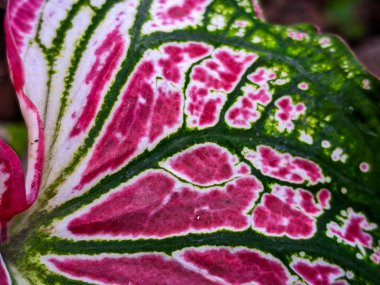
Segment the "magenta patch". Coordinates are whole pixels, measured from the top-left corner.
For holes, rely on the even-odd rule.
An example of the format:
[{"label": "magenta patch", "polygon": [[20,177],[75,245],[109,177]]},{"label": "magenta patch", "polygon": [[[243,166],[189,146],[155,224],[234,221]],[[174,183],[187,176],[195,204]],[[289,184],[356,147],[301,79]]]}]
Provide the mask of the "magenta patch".
[{"label": "magenta patch", "polygon": [[298,119],[301,115],[305,113],[306,108],[304,104],[303,103],[293,104],[292,99],[292,98],[288,96],[284,96],[277,100],[276,99],[275,105],[276,105],[278,109],[275,114],[275,119],[278,123],[278,128],[280,132],[284,132],[286,130],[287,132],[291,132],[294,128],[295,127],[293,121]]},{"label": "magenta patch", "polygon": [[150,21],[144,26],[143,31],[146,33],[150,33],[156,31],[171,31],[169,30],[184,28],[188,26],[195,26],[202,18],[205,10],[207,6],[210,2],[210,0],[186,0],[178,1],[174,2],[169,0],[155,0],[152,4],[151,12],[151,16],[153,20]]},{"label": "magenta patch", "polygon": [[152,253],[153,254],[141,254],[116,256],[102,256],[94,257],[90,256],[86,257],[81,256],[75,257],[48,257],[46,263],[51,269],[70,278],[72,278],[86,282],[101,282],[105,284],[126,285],[126,284],[141,285],[170,284],[176,285],[191,284],[203,285],[220,284],[220,283],[207,279],[206,277],[185,267],[180,263],[165,255]]},{"label": "magenta patch", "polygon": [[308,34],[304,32],[299,32],[290,30],[289,32],[288,30],[288,36],[294,40],[299,41],[301,41],[308,38]]},{"label": "magenta patch", "polygon": [[[210,50],[209,46],[193,43],[185,44],[169,44],[162,47],[162,51],[147,51],[145,58],[149,58],[140,63],[129,81],[120,103],[112,115],[112,117],[94,150],[79,183],[74,189],[81,190],[83,186],[108,170],[114,170],[131,159],[146,148],[150,149],[163,138],[178,129],[182,123],[183,95],[180,90],[184,80],[185,71],[194,62],[206,55]],[[88,80],[94,77],[103,80],[102,76],[98,77],[89,75]],[[90,116],[91,111],[87,110],[84,116]],[[91,101],[92,109],[97,104]],[[100,89],[99,85],[93,86]],[[118,44],[113,41],[114,46]],[[156,77],[163,77],[163,80]]]},{"label": "magenta patch", "polygon": [[235,249],[222,248],[214,247],[216,248],[194,249],[189,249],[182,251],[178,256],[186,262],[190,263],[193,268],[204,270],[207,276],[215,276],[221,279],[228,284],[251,284],[251,283],[264,285],[277,284],[288,284],[289,279],[287,270],[280,261],[268,255],[262,253],[258,251],[241,248]]},{"label": "magenta patch", "polygon": [[372,261],[376,264],[380,265],[380,240],[378,240],[378,247],[375,247],[373,251],[373,252],[370,257]]},{"label": "magenta patch", "polygon": [[236,128],[250,128],[252,123],[257,121],[260,117],[260,112],[256,109],[258,109],[258,104],[265,106],[269,104],[272,99],[272,95],[269,89],[269,82],[276,78],[276,74],[270,70],[264,68],[260,68],[248,76],[248,79],[259,88],[254,87],[251,85],[247,85],[242,88],[243,96],[240,96],[227,112],[226,117],[226,121],[229,126]]},{"label": "magenta patch", "polygon": [[324,182],[325,179],[319,166],[313,162],[299,157],[294,157],[287,153],[280,153],[270,147],[261,145],[257,147],[257,152],[247,149],[243,150],[243,155],[252,163],[254,167],[260,170],[262,174],[284,181],[292,183],[301,184],[307,182],[311,184],[316,184],[320,182]]},{"label": "magenta patch", "polygon": [[225,149],[215,144],[208,143],[200,145],[197,145],[178,154],[172,157],[166,162],[160,165],[178,176],[192,183],[199,185],[210,185],[223,183],[237,176],[250,173],[250,167],[243,163],[238,163],[238,158],[232,155]]},{"label": "magenta patch", "polygon": [[158,64],[162,70],[162,73],[165,79],[174,83],[178,83],[182,80],[184,75],[182,74],[180,66],[187,61],[201,58],[207,55],[211,51],[208,47],[204,45],[195,43],[191,43],[185,46],[181,45],[170,45],[164,46],[163,50],[165,54],[165,57],[158,60]]},{"label": "magenta patch", "polygon": [[357,246],[361,248],[365,247],[371,249],[373,240],[371,235],[365,232],[375,229],[377,226],[368,222],[366,218],[363,214],[354,212],[350,207],[347,211],[346,216],[338,218],[344,222],[342,226],[335,222],[330,222],[327,226],[328,232],[328,236],[331,237],[335,236],[340,240],[347,244],[354,247]]},{"label": "magenta patch", "polygon": [[27,200],[22,167],[21,163],[15,152],[0,138],[0,243],[5,241],[7,238],[7,224],[14,216],[28,209],[30,205]]},{"label": "magenta patch", "polygon": [[187,124],[191,127],[198,127],[203,128],[212,126],[216,124],[219,118],[219,114],[226,99],[226,94],[232,91],[241,78],[246,69],[253,63],[257,56],[252,54],[246,54],[242,52],[238,52],[225,48],[220,48],[213,54],[212,58],[204,61],[193,69],[190,76],[191,80],[186,92],[186,114],[188,115]]},{"label": "magenta patch", "polygon": [[[135,153],[142,139],[147,135],[149,127],[148,121],[153,105],[153,101],[154,91],[151,86],[150,81],[154,74],[154,67],[153,63],[149,61],[145,61],[139,65],[123,97],[123,102],[117,109],[110,124],[95,147],[90,160],[79,184],[75,189],[81,189],[83,185],[94,179],[98,175],[109,169],[114,169],[127,160]],[[128,108],[123,107],[128,105]]]},{"label": "magenta patch", "polygon": [[310,285],[347,285],[348,283],[343,280],[335,280],[344,276],[345,272],[339,267],[328,263],[323,261],[319,261],[311,262],[307,260],[297,258],[291,265],[292,269]]},{"label": "magenta patch", "polygon": [[164,81],[158,84],[157,91],[157,97],[154,104],[153,111],[150,128],[149,129],[149,142],[153,143],[161,139],[164,134],[166,129],[174,128],[177,125],[182,121],[181,116],[182,96],[178,90],[173,88],[167,83]]},{"label": "magenta patch", "polygon": [[28,1],[24,1],[20,3],[22,1],[10,1],[7,11],[7,19],[8,23],[11,28],[12,36],[20,51],[24,46],[26,38],[31,32],[34,24],[35,19],[40,9],[45,2],[42,0],[30,0]]},{"label": "magenta patch", "polygon": [[[295,239],[304,239],[312,237],[316,230],[316,217],[322,214],[324,209],[329,206],[328,201],[330,197],[330,192],[326,189],[322,189],[318,194],[318,203],[315,203],[312,193],[303,189],[294,189],[286,186],[274,185],[271,194],[264,194],[261,202],[254,210],[252,214],[252,228],[269,236],[286,236]],[[320,200],[322,196],[328,195],[324,200]]]},{"label": "magenta patch", "polygon": [[[85,79],[85,83],[91,86],[90,90],[86,97],[86,102],[81,111],[81,113],[75,125],[71,131],[70,137],[74,137],[87,130],[91,122],[94,118],[98,107],[102,92],[104,91],[105,86],[110,79],[113,73],[118,65],[123,53],[125,46],[123,36],[120,32],[117,26],[113,31],[108,34],[102,44],[96,49],[95,54],[96,59]],[[73,115],[74,118],[77,115]]]},{"label": "magenta patch", "polygon": [[259,192],[263,189],[261,183],[252,176],[240,177],[222,187],[213,188],[208,190],[199,190],[189,185],[180,183],[164,171],[150,171],[142,175],[120,190],[109,195],[82,211],[80,215],[74,218],[69,218],[67,228],[71,234],[79,238],[111,238],[115,239],[124,238],[162,238],[175,235],[181,235],[193,232],[212,232],[223,228],[235,230],[243,230],[249,226],[249,219],[246,213],[257,199]]}]

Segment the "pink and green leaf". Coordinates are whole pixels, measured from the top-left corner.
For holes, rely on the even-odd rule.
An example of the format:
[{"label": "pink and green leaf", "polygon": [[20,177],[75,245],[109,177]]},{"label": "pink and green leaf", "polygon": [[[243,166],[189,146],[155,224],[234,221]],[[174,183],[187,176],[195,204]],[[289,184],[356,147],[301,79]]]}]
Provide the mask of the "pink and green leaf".
[{"label": "pink and green leaf", "polygon": [[[25,185],[19,159],[2,143],[0,182],[7,180],[0,192],[14,198],[10,204],[1,196],[0,219],[9,229],[9,239],[1,247],[0,281],[12,278],[14,283],[45,284],[273,284],[375,284],[380,277],[380,181],[380,156],[377,151],[380,141],[379,81],[364,70],[343,43],[334,36],[320,34],[308,25],[285,27],[265,23],[258,1],[238,0],[191,0],[175,1],[155,0],[27,1],[9,1],[6,20],[7,54],[12,77],[29,133],[29,161]],[[32,208],[8,223],[14,215],[28,208]]]}]

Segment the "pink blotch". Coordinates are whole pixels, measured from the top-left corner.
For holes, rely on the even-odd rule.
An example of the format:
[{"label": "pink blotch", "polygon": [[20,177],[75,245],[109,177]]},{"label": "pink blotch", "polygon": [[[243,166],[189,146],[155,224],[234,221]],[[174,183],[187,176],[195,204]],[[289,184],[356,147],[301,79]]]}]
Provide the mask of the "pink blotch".
[{"label": "pink blotch", "polygon": [[311,262],[307,260],[297,258],[297,260],[291,263],[291,268],[302,278],[308,283],[306,284],[315,285],[347,285],[348,283],[343,280],[335,280],[344,276],[345,272],[339,267],[322,261]]},{"label": "pink blotch", "polygon": [[[86,102],[82,109],[79,117],[70,133],[71,138],[76,136],[86,131],[94,118],[100,101],[101,95],[107,83],[110,80],[113,73],[116,69],[123,54],[125,47],[124,37],[119,30],[119,25],[113,31],[108,34],[100,46],[96,49],[95,54],[96,59],[85,79],[85,83],[91,86],[90,90],[86,97]],[[74,111],[72,117],[77,116]]]},{"label": "pink blotch", "polygon": [[186,150],[170,158],[167,163],[163,163],[162,166],[183,179],[192,183],[205,186],[206,185],[220,184],[228,181],[235,177],[250,173],[250,169],[248,165],[244,163],[237,164],[236,157],[232,156],[227,150],[215,144],[206,143],[206,144],[197,145]]},{"label": "pink blotch", "polygon": [[302,82],[298,84],[298,88],[305,91],[309,89],[309,85],[307,83],[303,82]]},{"label": "pink blotch", "polygon": [[308,34],[304,32],[289,31],[288,34],[288,36],[294,40],[301,41],[308,38]]},{"label": "pink blotch", "polygon": [[361,163],[360,163],[359,167],[361,171],[365,173],[369,171],[370,168],[368,163],[364,162],[363,162]]},{"label": "pink blotch", "polygon": [[162,238],[194,232],[212,232],[218,229],[226,228],[237,230],[243,230],[249,226],[249,220],[246,212],[258,198],[258,194],[263,188],[260,182],[252,176],[244,176],[228,183],[223,187],[214,188],[207,191],[201,191],[189,185],[180,183],[165,172],[159,171],[150,171],[136,178],[134,182],[111,194],[103,200],[95,205],[89,206],[85,213],[75,217],[68,221],[67,230],[76,237],[85,239],[98,238],[119,238],[123,237],[134,238]]},{"label": "pink blotch", "polygon": [[284,202],[274,195],[268,194],[264,194],[262,201],[254,210],[252,214],[252,225],[253,229],[270,236],[286,236],[293,239],[306,239],[312,237],[316,230],[315,219],[298,210],[294,209],[288,204]]},{"label": "pink blotch", "polygon": [[191,79],[187,92],[186,107],[186,112],[189,114],[188,119],[188,125],[193,126],[208,127],[216,124],[221,108],[225,101],[226,97],[222,92],[227,93],[232,91],[234,87],[241,79],[242,74],[257,57],[252,54],[243,54],[227,49],[217,49],[211,58],[194,67],[190,75]]},{"label": "pink blotch", "polygon": [[361,247],[372,248],[372,236],[364,231],[369,231],[373,230],[376,226],[368,222],[366,218],[363,214],[354,212],[350,207],[347,211],[349,216],[345,218],[342,226],[341,226],[335,222],[330,222],[327,226],[328,232],[328,236],[335,236],[342,240],[345,243],[350,245],[354,247],[357,246]]},{"label": "pink blotch", "polygon": [[7,9],[6,26],[10,31],[6,34],[10,36],[10,32],[19,50],[22,50],[25,45],[26,41],[29,37],[35,23],[34,23],[40,10],[44,3],[44,0],[30,0],[21,2],[19,1],[10,1]]},{"label": "pink blotch", "polygon": [[171,284],[175,285],[190,284],[208,285],[215,284],[221,284],[210,280],[204,276],[187,268],[177,261],[163,254],[147,253],[148,254],[113,256],[94,256],[82,257],[84,256],[50,257],[46,263],[56,271],[71,278],[84,281],[90,280],[97,283],[121,285],[131,284],[136,285]]},{"label": "pink blotch", "polygon": [[266,84],[270,81],[275,79],[276,78],[276,74],[272,71],[268,69],[264,68],[260,68],[253,72],[252,74],[248,75],[248,79],[253,83],[258,84],[256,85],[262,86]]},{"label": "pink blotch", "polygon": [[90,160],[82,176],[79,184],[74,188],[78,190],[82,189],[84,185],[88,183],[101,173],[103,173],[109,169],[114,169],[124,162],[131,158],[136,152],[141,141],[148,133],[149,128],[148,123],[153,106],[154,94],[150,81],[154,74],[154,67],[153,62],[145,61],[139,65],[128,86],[122,98],[122,102],[116,110],[111,121],[95,147]]},{"label": "pink blotch", "polygon": [[187,17],[194,11],[199,11],[199,8],[207,1],[205,0],[184,0],[184,2],[182,5],[174,6],[168,9],[166,16],[170,18],[170,19],[174,21],[181,20]]},{"label": "pink blotch", "polygon": [[327,189],[321,189],[317,194],[317,198],[323,209],[329,209],[330,207],[330,202],[329,202],[331,198],[331,192]]},{"label": "pink blotch", "polygon": [[163,48],[164,52],[166,56],[158,60],[158,65],[161,67],[164,78],[174,83],[178,83],[182,80],[183,76],[183,72],[180,68],[180,65],[187,61],[189,56],[190,59],[198,59],[205,56],[209,53],[209,48],[200,44],[192,43],[186,46],[178,45],[168,45]]},{"label": "pink blotch", "polygon": [[174,1],[161,1],[155,0],[152,4],[152,16],[153,20],[149,21],[149,26],[155,30],[157,30],[161,27],[171,27],[176,28],[182,24],[186,26],[196,24],[197,16],[203,14],[210,0],[182,0],[180,5],[172,2]]},{"label": "pink blotch", "polygon": [[319,166],[313,162],[299,157],[293,157],[287,153],[282,154],[267,146],[257,146],[257,152],[249,150],[244,153],[245,158],[247,159],[258,169],[265,175],[285,181],[298,184],[306,182],[310,182],[311,184],[315,184],[319,182],[324,182],[324,177]]},{"label": "pink blotch", "polygon": [[276,99],[275,105],[276,105],[278,109],[275,114],[275,119],[278,123],[278,128],[280,132],[284,132],[286,130],[287,132],[291,132],[294,128],[295,127],[293,121],[298,119],[301,115],[305,113],[306,108],[304,104],[303,103],[293,104],[292,98],[288,96],[284,96],[277,100]]},{"label": "pink blotch", "polygon": [[269,235],[276,236],[287,236],[294,239],[309,238],[314,234],[316,227],[316,217],[321,215],[323,211],[323,206],[318,198],[318,203],[315,203],[313,194],[309,191],[302,189],[296,189],[286,186],[281,186],[277,184],[273,186],[271,194],[265,194],[261,202],[254,210],[252,214],[254,229]]},{"label": "pink blotch", "polygon": [[180,253],[180,258],[193,266],[197,269],[204,270],[207,272],[207,276],[215,276],[221,279],[227,284],[259,284],[263,285],[278,284],[288,284],[289,279],[289,275],[284,265],[278,260],[270,256],[263,254],[258,251],[245,249],[233,249],[213,247],[204,250],[194,249],[189,249],[185,250]]},{"label": "pink blotch", "polygon": [[157,97],[154,104],[153,111],[149,133],[149,142],[152,143],[157,141],[161,137],[165,134],[165,128],[173,128],[181,122],[181,108],[182,96],[179,91],[171,89],[168,84],[165,82],[158,85],[157,90]]},{"label": "pink blotch", "polygon": [[170,169],[174,170],[187,178],[187,180],[201,185],[213,183],[224,182],[233,177],[233,166],[230,161],[228,153],[224,150],[214,145],[207,145],[198,147],[189,151],[186,151],[182,154],[175,156],[175,158],[170,161]]}]

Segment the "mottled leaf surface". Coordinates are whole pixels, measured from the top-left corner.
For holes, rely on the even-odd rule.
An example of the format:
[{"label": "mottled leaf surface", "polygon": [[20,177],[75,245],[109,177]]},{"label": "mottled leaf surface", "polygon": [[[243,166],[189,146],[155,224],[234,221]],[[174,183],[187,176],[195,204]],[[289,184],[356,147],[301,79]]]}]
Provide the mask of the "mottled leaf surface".
[{"label": "mottled leaf surface", "polygon": [[[308,25],[285,27],[268,24],[262,20],[262,12],[257,1],[239,0],[65,0],[9,0],[6,22],[8,59],[14,83],[29,132],[29,161],[25,187],[22,178],[10,175],[7,166],[0,166],[0,193],[21,193],[29,210],[9,223],[9,239],[1,247],[0,280],[11,280],[16,284],[353,284],[376,284],[380,278],[380,154],[379,81],[365,71],[342,42],[334,36],[321,34]],[[1,222],[8,221],[11,216],[3,214],[3,200],[0,200]],[[9,177],[17,180],[14,189],[5,182]],[[22,199],[6,205],[15,210]],[[2,159],[14,155],[7,149]]]}]

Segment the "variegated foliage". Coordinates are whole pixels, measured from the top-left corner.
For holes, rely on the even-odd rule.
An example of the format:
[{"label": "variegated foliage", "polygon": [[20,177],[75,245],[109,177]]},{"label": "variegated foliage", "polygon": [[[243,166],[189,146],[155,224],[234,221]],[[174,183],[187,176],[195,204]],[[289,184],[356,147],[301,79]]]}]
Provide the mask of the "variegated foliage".
[{"label": "variegated foliage", "polygon": [[[375,284],[380,278],[380,182],[380,156],[379,81],[363,70],[344,44],[336,37],[320,34],[309,26],[282,27],[264,23],[258,3],[240,0],[9,0],[6,19],[7,53],[12,76],[29,133],[29,161],[25,182],[17,156],[4,143],[0,143],[0,217],[2,232],[0,279],[2,284]],[[13,216],[24,211],[21,215],[10,221]]]}]

